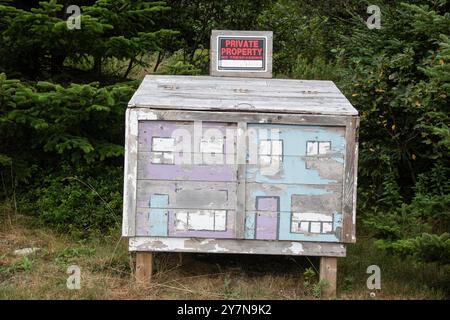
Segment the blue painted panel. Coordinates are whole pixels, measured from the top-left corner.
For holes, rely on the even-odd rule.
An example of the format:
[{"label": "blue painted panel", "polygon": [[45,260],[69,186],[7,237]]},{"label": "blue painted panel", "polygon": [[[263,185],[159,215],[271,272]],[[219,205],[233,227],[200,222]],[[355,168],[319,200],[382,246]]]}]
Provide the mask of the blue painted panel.
[{"label": "blue painted panel", "polygon": [[272,176],[267,176],[261,174],[259,165],[248,165],[246,171],[247,181],[252,181],[264,183],[277,183],[320,184],[336,183],[337,181],[326,179],[320,176],[318,170],[306,169],[305,160],[301,158],[306,155],[306,147],[307,141],[331,141],[331,153],[338,154],[332,158],[340,163],[344,164],[345,144],[345,140],[344,133],[317,126],[291,125],[255,124],[248,124],[249,128],[257,130],[256,140],[255,144],[259,146],[260,140],[271,139],[281,139],[283,142],[283,160],[281,166],[280,174]]},{"label": "blue painted panel", "polygon": [[152,194],[150,201],[150,207],[151,207],[149,216],[150,236],[168,236],[168,210],[163,208],[167,207],[169,199],[168,195],[164,195]]},{"label": "blue painted panel", "polygon": [[[308,235],[297,233],[291,233],[291,199],[292,195],[322,195],[330,193],[326,189],[320,188],[315,188],[311,186],[299,185],[283,185],[283,193],[279,195],[280,197],[280,215],[279,224],[280,222],[278,239],[281,240],[315,241],[332,242],[337,242],[340,240],[333,234],[320,234]],[[342,227],[342,214],[339,212],[334,212],[334,216],[333,231],[335,231],[337,227]],[[254,199],[258,196],[274,196],[274,194],[268,194],[262,190],[252,190],[251,195]],[[247,230],[251,227],[250,223],[246,228],[246,233],[245,235],[246,239],[253,239],[255,234]],[[253,229],[254,231],[254,224]]]},{"label": "blue painted panel", "polygon": [[251,214],[246,214],[245,223],[245,239],[255,239],[255,214],[253,213],[249,213]]},{"label": "blue painted panel", "polygon": [[[333,159],[344,165],[345,143],[344,131],[330,130],[325,127],[297,125],[251,124],[247,126],[258,131],[255,142],[259,147],[259,141],[267,139],[283,140],[283,158],[280,173],[272,176],[261,175],[259,165],[248,165],[246,172],[247,181],[279,186],[278,194],[268,194],[273,191],[267,191],[262,188],[246,189],[254,200],[258,196],[280,196],[279,240],[334,242],[340,242],[335,234],[304,234],[291,232],[291,195],[323,195],[333,192],[324,188],[311,186],[339,183],[341,182],[322,177],[317,170],[306,169],[306,164],[303,158],[306,154],[306,147],[307,141],[330,141]],[[342,226],[342,212],[329,212],[334,214],[333,231]],[[246,239],[254,238],[254,234],[249,230],[250,224],[246,228]]]}]

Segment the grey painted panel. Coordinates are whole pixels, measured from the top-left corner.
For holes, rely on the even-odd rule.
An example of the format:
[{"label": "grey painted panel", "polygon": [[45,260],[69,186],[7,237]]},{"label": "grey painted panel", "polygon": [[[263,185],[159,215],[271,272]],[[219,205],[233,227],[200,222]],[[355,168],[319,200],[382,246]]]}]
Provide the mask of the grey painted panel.
[{"label": "grey painted panel", "polygon": [[220,209],[226,209],[228,210],[236,208],[236,192],[237,184],[232,182],[231,183],[223,182],[175,181],[142,180],[138,180],[137,206],[140,208],[156,207],[150,204],[150,199],[153,194],[167,194],[169,198],[169,203],[164,208]]},{"label": "grey painted panel", "polygon": [[292,195],[291,206],[292,204],[292,211],[297,212],[309,212],[329,214],[330,213],[339,212],[342,198],[341,192],[334,192],[326,194],[318,195]]}]

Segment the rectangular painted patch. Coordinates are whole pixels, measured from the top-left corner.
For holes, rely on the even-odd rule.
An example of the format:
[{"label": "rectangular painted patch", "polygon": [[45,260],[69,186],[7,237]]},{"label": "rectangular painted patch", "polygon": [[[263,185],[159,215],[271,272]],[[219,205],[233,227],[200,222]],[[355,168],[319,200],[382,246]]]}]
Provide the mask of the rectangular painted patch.
[{"label": "rectangular painted patch", "polygon": [[138,180],[137,205],[140,209],[149,207],[149,199],[154,194],[167,194],[169,197],[169,204],[163,208],[186,209],[210,209],[235,210],[236,206],[236,191],[237,183],[233,182],[217,182],[195,181],[174,181],[152,180]]},{"label": "rectangular painted patch", "polygon": [[173,152],[175,148],[175,142],[174,138],[163,138],[153,137],[152,142],[152,151],[166,151]]},{"label": "rectangular painted patch", "polygon": [[[235,220],[236,212],[232,210],[218,210],[174,209],[169,209],[169,236],[174,237],[214,238],[230,239],[235,238]],[[200,212],[206,213],[206,220],[204,221],[200,220]],[[202,230],[194,230],[194,228],[201,228],[206,228]],[[194,220],[192,220],[192,213],[194,216]],[[206,227],[212,229],[207,231]]]},{"label": "rectangular painted patch", "polygon": [[192,181],[236,181],[237,167],[234,160],[236,152],[235,148],[237,123],[178,121],[139,121],[138,165],[137,174],[137,179]]},{"label": "rectangular painted patch", "polygon": [[222,139],[213,139],[215,140],[207,139],[201,139],[200,146],[200,152],[205,153],[224,153],[224,140]]},{"label": "rectangular painted patch", "polygon": [[279,198],[275,197],[258,197],[256,201],[257,210],[256,219],[256,239],[273,240],[277,239],[278,222]]},{"label": "rectangular painted patch", "polygon": [[149,221],[150,235],[155,236],[168,236],[168,210],[164,208],[168,206],[169,200],[168,195],[162,194],[153,194],[150,199],[150,205],[151,207],[149,215]]},{"label": "rectangular painted patch", "polygon": [[226,231],[226,210],[199,210],[195,211],[191,210],[192,211],[178,211],[175,215],[175,227],[177,231]]},{"label": "rectangular painted patch", "polygon": [[310,232],[313,233],[321,233],[321,223],[317,222],[311,222],[310,225]]},{"label": "rectangular painted patch", "polygon": [[306,213],[292,212],[293,220],[308,221],[320,221],[331,222],[333,218],[332,219],[332,215],[328,215],[324,214],[307,212]]},{"label": "rectangular painted patch", "polygon": [[256,213],[248,212],[246,212],[245,223],[245,239],[255,239],[255,227],[256,217]]}]

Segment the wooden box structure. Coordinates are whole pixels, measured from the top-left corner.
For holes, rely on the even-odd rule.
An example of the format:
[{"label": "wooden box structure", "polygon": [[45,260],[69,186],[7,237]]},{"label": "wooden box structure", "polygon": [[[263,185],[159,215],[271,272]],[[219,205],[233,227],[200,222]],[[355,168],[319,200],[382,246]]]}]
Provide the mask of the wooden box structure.
[{"label": "wooden box structure", "polygon": [[123,235],[129,238],[129,250],[139,252],[197,252],[323,256],[321,275],[332,283],[335,278],[336,258],[346,256],[345,244],[355,242],[355,223],[358,113],[331,81],[315,81],[198,76],[146,76],[129,103],[126,115],[126,138]]}]

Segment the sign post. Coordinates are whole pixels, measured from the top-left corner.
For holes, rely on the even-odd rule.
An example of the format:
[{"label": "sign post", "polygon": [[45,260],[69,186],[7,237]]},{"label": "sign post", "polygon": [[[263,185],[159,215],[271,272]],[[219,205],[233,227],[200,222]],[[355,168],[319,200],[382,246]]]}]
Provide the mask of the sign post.
[{"label": "sign post", "polygon": [[211,37],[211,58],[210,75],[215,76],[247,77],[258,78],[256,77],[267,78],[272,78],[272,54],[273,32],[269,31],[241,31],[219,30],[213,30]]}]

